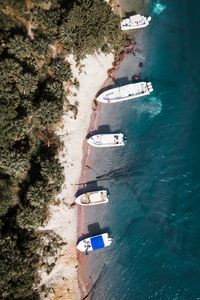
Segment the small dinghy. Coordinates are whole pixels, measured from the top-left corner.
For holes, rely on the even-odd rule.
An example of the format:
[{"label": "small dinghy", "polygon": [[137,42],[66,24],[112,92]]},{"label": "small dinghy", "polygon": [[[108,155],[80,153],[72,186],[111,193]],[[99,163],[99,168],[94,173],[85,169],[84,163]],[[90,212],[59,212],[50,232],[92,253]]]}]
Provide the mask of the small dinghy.
[{"label": "small dinghy", "polygon": [[82,252],[85,252],[85,256],[86,255],[90,254],[88,252],[94,251],[100,249],[110,246],[112,242],[112,238],[109,237],[107,232],[102,234],[98,235],[92,237],[86,238],[79,242],[77,246],[77,249]]},{"label": "small dinghy", "polygon": [[109,201],[108,198],[108,194],[107,190],[101,190],[99,191],[87,192],[83,194],[82,194],[76,198],[76,203],[83,206],[89,206],[101,204],[107,203]]},{"label": "small dinghy", "polygon": [[126,18],[121,21],[121,30],[126,30],[137,29],[143,28],[149,25],[151,18],[150,16],[148,17],[143,16],[139,14],[136,15],[131,16],[128,18]]},{"label": "small dinghy", "polygon": [[97,97],[97,101],[104,103],[114,103],[132,99],[139,97],[145,96],[150,94],[153,90],[151,82],[139,82],[137,83],[133,83],[118,87],[107,90],[102,93]]},{"label": "small dinghy", "polygon": [[124,134],[120,133],[116,133],[114,134],[100,134],[94,135],[87,140],[88,144],[89,144],[95,147],[113,147],[124,146],[125,144],[125,139]]}]

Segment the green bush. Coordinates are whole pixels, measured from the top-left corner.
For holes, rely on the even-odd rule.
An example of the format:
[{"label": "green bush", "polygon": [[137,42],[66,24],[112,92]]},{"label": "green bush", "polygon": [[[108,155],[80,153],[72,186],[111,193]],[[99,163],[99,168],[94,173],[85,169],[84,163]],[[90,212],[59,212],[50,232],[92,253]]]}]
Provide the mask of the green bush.
[{"label": "green bush", "polygon": [[[63,87],[63,81],[73,80],[70,66],[65,60],[65,56],[70,53],[75,54],[77,60],[100,49],[107,53],[113,50],[119,51],[123,43],[124,38],[119,27],[119,17],[113,13],[108,5],[102,0],[65,1],[61,0],[37,0],[25,1],[5,0],[0,2],[0,20],[1,24],[0,35],[0,143],[0,267],[0,291],[1,299],[13,300],[11,299],[28,300],[40,299],[37,292],[33,290],[33,284],[37,282],[37,271],[41,262],[40,254],[44,252],[40,237],[35,231],[43,222],[47,215],[49,202],[53,200],[59,191],[63,181],[63,171],[58,161],[55,157],[59,148],[58,140],[52,134],[55,123],[59,122],[63,112],[63,106],[66,96]],[[69,110],[73,110],[75,119],[78,112],[78,102],[74,105],[69,105]],[[74,80],[77,87],[79,82]]]}]

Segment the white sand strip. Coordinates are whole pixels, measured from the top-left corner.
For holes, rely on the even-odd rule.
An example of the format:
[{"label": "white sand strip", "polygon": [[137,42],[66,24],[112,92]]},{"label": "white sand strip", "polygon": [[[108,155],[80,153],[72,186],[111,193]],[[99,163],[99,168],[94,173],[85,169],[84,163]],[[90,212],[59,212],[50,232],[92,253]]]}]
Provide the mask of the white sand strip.
[{"label": "white sand strip", "polygon": [[76,200],[74,196],[77,190],[77,185],[80,177],[82,164],[81,163],[83,152],[82,147],[83,141],[86,137],[92,111],[92,103],[96,94],[107,77],[107,70],[112,67],[112,63],[114,59],[113,54],[105,55],[101,53],[87,56],[88,57],[81,62],[84,66],[80,74],[72,55],[66,58],[71,65],[73,76],[78,79],[80,85],[79,90],[71,89],[71,92],[77,94],[72,96],[67,97],[72,105],[78,100],[79,104],[77,118],[74,120],[72,112],[68,112],[63,115],[63,126],[57,132],[61,140],[64,144],[64,148],[59,152],[59,159],[64,168],[65,181],[62,187],[62,191],[58,196],[59,204],[51,205],[48,222],[41,230],[53,232],[61,238],[64,244],[58,254],[58,258],[51,272],[48,274],[44,271],[40,270],[41,280],[39,287],[45,285],[45,290],[50,289],[51,291],[47,296],[41,295],[41,299],[62,300],[80,300],[80,295],[77,274],[77,254],[76,250],[77,232],[77,209],[74,205],[73,209],[69,206]]}]

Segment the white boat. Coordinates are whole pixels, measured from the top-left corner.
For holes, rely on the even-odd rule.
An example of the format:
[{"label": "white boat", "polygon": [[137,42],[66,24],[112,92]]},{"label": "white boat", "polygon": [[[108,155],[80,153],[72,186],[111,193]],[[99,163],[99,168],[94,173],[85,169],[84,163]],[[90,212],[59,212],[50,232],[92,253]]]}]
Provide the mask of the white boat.
[{"label": "white boat", "polygon": [[121,86],[107,90],[102,93],[97,97],[97,101],[104,103],[114,103],[132,99],[139,97],[146,96],[144,95],[149,95],[153,90],[151,82],[139,82],[137,83],[133,83],[122,86]]},{"label": "white boat", "polygon": [[87,192],[82,194],[76,198],[76,203],[83,206],[89,206],[101,204],[107,203],[109,201],[108,198],[108,194],[107,190],[101,190],[97,191]]},{"label": "white boat", "polygon": [[143,28],[149,25],[151,18],[150,16],[148,17],[143,16],[139,14],[131,16],[128,18],[126,18],[121,21],[121,30],[125,30],[138,29]]},{"label": "white boat", "polygon": [[88,255],[88,252],[94,251],[100,249],[110,246],[112,242],[112,238],[109,237],[107,232],[102,234],[98,235],[92,237],[86,238],[79,242],[77,246],[77,249],[82,252],[85,252],[86,255]]},{"label": "white boat", "polygon": [[98,134],[94,135],[87,140],[88,144],[89,144],[95,147],[112,147],[123,146],[125,145],[125,141],[124,134],[120,133],[115,133],[113,134]]}]

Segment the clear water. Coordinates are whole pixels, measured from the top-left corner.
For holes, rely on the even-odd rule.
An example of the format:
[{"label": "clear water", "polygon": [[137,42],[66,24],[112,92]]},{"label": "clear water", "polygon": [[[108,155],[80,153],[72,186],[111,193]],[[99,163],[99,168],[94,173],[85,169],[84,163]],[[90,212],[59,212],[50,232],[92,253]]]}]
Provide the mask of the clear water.
[{"label": "clear water", "polygon": [[111,247],[94,253],[85,258],[85,262],[89,268],[90,283],[94,285],[90,297],[95,300],[144,300],[148,299],[177,300],[194,300],[200,299],[200,144],[200,78],[199,74],[200,66],[199,58],[200,50],[200,2],[193,0],[186,0],[160,1],[151,1],[151,13],[153,17],[150,26],[138,37],[145,45],[141,57],[135,58],[131,66],[132,57],[127,58],[118,74],[120,78],[126,76],[128,81],[135,70],[133,65],[141,61],[145,65],[141,68],[142,78],[152,81],[154,88],[153,94],[148,97],[113,105],[103,106],[100,115],[99,124],[108,126],[111,130],[120,130],[126,134],[128,142],[125,148],[119,149],[90,149],[87,164],[90,168],[88,172],[88,180],[94,181],[88,186],[108,188],[110,193],[110,201],[107,205],[90,208],[85,212],[85,225],[84,232],[95,234],[101,231],[108,231],[114,240]]}]

